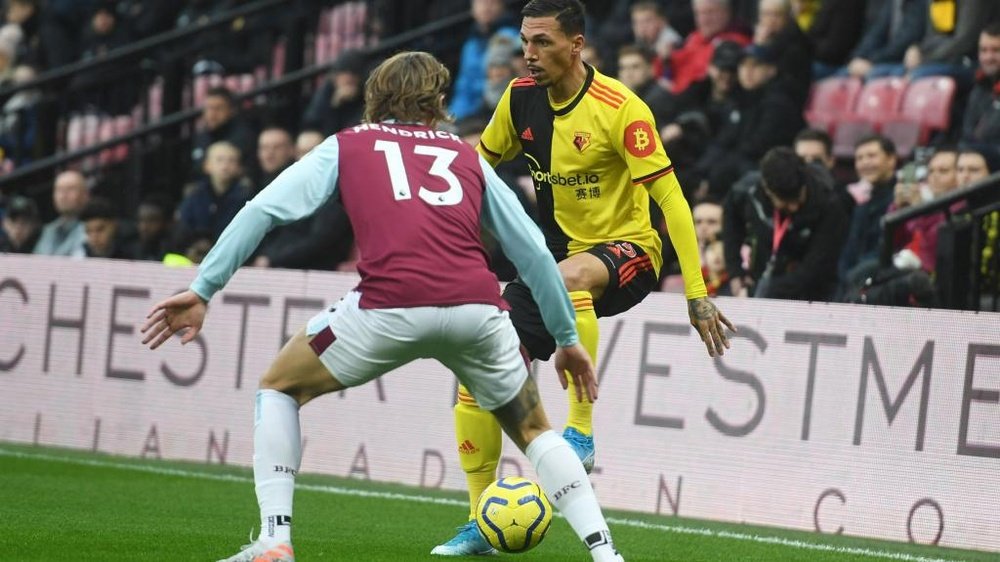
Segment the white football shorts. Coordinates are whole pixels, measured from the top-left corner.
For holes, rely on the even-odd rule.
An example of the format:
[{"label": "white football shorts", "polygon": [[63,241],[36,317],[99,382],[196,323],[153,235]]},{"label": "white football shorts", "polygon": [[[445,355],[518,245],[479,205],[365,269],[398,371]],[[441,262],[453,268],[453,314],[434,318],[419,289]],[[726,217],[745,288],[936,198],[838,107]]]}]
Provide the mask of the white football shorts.
[{"label": "white football shorts", "polygon": [[348,387],[359,386],[418,358],[434,358],[451,370],[484,410],[493,410],[510,402],[519,392],[528,375],[527,367],[521,354],[519,340],[507,312],[486,304],[466,304],[447,307],[424,307],[377,309],[363,309],[359,307],[360,293],[352,290],[336,304],[314,316],[307,324],[306,335],[311,338],[310,344],[320,360],[337,380]]}]

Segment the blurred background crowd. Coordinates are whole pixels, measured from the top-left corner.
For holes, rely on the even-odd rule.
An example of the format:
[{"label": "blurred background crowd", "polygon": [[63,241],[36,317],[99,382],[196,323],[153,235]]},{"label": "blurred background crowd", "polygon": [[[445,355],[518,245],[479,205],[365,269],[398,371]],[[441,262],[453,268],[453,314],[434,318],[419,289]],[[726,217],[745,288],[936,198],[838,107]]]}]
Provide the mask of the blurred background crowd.
[{"label": "blurred background crowd", "polygon": [[[584,2],[588,11],[586,62],[629,87],[649,105],[692,210],[710,293],[722,295],[996,310],[1000,264],[1000,1],[988,0],[609,0]],[[328,135],[361,121],[363,84],[369,68],[396,49],[431,51],[452,69],[452,130],[474,144],[511,79],[525,74],[518,31],[521,1],[485,0],[4,0],[0,29],[0,252],[163,261],[169,265],[197,264],[242,204]],[[329,202],[316,216],[271,231],[248,266],[353,270],[357,258],[349,223],[336,202]],[[498,169],[532,214],[534,191],[526,162],[517,159]],[[661,216],[653,216],[666,241],[661,290],[681,291],[683,285]],[[492,248],[495,269],[506,279],[513,270],[496,248]]]}]

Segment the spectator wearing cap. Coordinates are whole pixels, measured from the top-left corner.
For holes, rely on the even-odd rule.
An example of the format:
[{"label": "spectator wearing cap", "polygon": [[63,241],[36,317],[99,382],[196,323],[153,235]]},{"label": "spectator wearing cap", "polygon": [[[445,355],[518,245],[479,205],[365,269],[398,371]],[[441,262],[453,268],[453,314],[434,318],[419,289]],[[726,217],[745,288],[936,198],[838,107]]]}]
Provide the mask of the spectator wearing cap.
[{"label": "spectator wearing cap", "polygon": [[111,201],[102,197],[92,198],[81,213],[80,218],[84,225],[86,236],[85,249],[87,257],[96,257],[112,259],[128,259],[132,256],[126,250],[128,243],[120,238],[119,220]]},{"label": "spectator wearing cap", "polygon": [[61,172],[55,180],[53,192],[53,205],[59,216],[44,226],[40,237],[34,249],[34,253],[45,255],[82,257],[86,254],[84,248],[85,234],[83,225],[79,219],[80,214],[89,200],[89,193],[84,176],[75,170]]},{"label": "spectator wearing cap", "polygon": [[788,93],[776,80],[778,72],[778,54],[769,46],[753,44],[745,48],[737,73],[741,91],[736,100],[736,106],[699,163],[699,168],[707,175],[710,193],[721,200],[736,180],[745,173],[753,168],[768,150],[776,146],[790,145],[798,131],[805,126],[797,105]]},{"label": "spectator wearing cap", "polygon": [[303,128],[317,130],[326,135],[332,135],[347,127],[353,126],[361,122],[364,104],[362,86],[365,74],[365,59],[359,51],[346,51],[339,56],[328,76],[314,94],[303,116]]},{"label": "spectator wearing cap", "polygon": [[40,225],[38,209],[34,201],[24,196],[12,196],[9,201],[3,213],[2,224],[0,231],[0,253],[17,253],[26,254],[31,253],[40,235]]},{"label": "spectator wearing cap", "polygon": [[769,47],[777,56],[777,81],[790,95],[801,110],[806,102],[812,81],[812,67],[813,51],[811,43],[799,27],[792,13],[791,0],[759,0],[758,19],[754,35],[754,44]]},{"label": "spectator wearing cap", "polygon": [[732,41],[742,45],[748,45],[751,39],[748,31],[733,20],[731,5],[729,0],[692,0],[696,29],[687,36],[682,46],[671,53],[667,71],[672,91],[676,93],[684,92],[694,81],[700,80],[705,76],[716,45],[723,41]]},{"label": "spectator wearing cap", "polygon": [[685,187],[685,196],[696,199],[704,194],[697,193],[704,176],[698,169],[697,163],[707,148],[711,139],[728,123],[737,106],[740,89],[736,73],[743,56],[743,47],[736,42],[724,41],[715,46],[706,77],[692,83],[690,87],[676,97],[673,110],[661,123],[660,133],[666,149],[675,165],[681,185]]},{"label": "spectator wearing cap", "polygon": [[1000,145],[1000,20],[991,23],[980,33],[978,48],[979,67],[976,72],[975,84],[969,96],[962,123],[961,140],[966,143],[987,144],[995,146]]},{"label": "spectator wearing cap", "polygon": [[471,0],[471,11],[473,23],[466,40],[462,47],[459,66],[456,75],[449,108],[450,113],[458,120],[474,115],[481,110],[484,104],[483,95],[486,79],[486,52],[491,38],[496,34],[506,35],[514,39],[519,39],[519,32],[511,18],[506,14],[503,0]]}]

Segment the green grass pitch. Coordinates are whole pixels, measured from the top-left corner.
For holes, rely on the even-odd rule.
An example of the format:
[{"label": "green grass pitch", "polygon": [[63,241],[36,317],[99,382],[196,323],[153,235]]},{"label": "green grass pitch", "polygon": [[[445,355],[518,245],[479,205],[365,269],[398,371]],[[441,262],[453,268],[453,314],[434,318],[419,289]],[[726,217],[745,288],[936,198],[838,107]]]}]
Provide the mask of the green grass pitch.
[{"label": "green grass pitch", "polygon": [[[259,523],[250,470],[236,467],[130,459],[83,452],[0,443],[0,514],[4,523],[0,538],[0,549],[6,559],[24,561],[195,561],[216,560],[235,553]],[[464,494],[314,475],[301,475],[295,499],[294,538],[297,559],[305,562],[327,560],[396,561],[441,560],[427,554],[435,544],[450,537],[454,527],[464,521]],[[617,545],[629,561],[861,561],[900,560],[913,562],[1000,560],[1000,555],[837,536],[629,513],[607,512]],[[493,559],[553,562],[590,559],[564,520],[557,518],[543,544],[529,553]]]}]

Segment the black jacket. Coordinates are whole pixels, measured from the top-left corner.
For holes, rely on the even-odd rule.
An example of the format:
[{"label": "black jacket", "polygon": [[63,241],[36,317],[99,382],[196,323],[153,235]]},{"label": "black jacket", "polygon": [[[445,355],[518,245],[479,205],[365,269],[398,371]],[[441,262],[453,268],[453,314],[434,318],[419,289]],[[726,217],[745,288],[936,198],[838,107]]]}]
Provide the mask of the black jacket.
[{"label": "black jacket", "polygon": [[962,141],[970,143],[1000,144],[1000,76],[989,77],[982,75],[981,70],[977,75],[976,84],[969,96],[963,119],[962,132]]},{"label": "black jacket", "polygon": [[[847,215],[833,188],[832,179],[826,171],[806,165],[806,201],[800,210],[791,216],[791,222],[773,259],[768,287],[765,297],[799,300],[830,301],[836,286],[838,261],[847,229]],[[774,230],[774,207],[760,186],[760,175],[753,172],[734,186],[724,203],[724,218],[723,237],[727,271],[731,278],[749,276],[756,282],[760,281],[772,260],[772,245]],[[742,268],[741,247],[746,243],[751,247],[750,270],[746,271]]]}]

